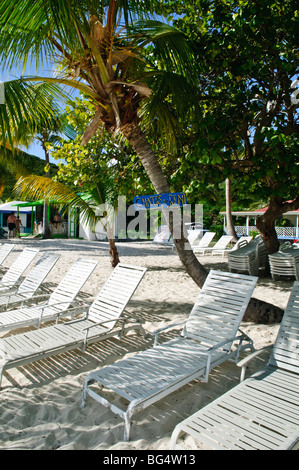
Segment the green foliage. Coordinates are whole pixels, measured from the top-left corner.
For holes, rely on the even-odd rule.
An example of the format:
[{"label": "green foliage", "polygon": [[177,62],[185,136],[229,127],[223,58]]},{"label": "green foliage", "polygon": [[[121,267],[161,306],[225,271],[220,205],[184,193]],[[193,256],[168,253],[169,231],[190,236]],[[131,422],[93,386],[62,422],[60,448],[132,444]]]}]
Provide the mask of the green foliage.
[{"label": "green foliage", "polygon": [[298,105],[291,102],[291,84],[298,71],[298,42],[299,16],[294,2],[290,0],[274,1],[220,0],[216,2],[202,1],[196,3],[187,0],[183,5],[178,1],[168,2],[165,8],[168,13],[175,11],[181,16],[174,23],[185,32],[193,43],[193,49],[198,68],[196,83],[202,114],[201,118],[192,124],[192,133],[188,135],[188,150],[181,158],[179,168],[173,176],[173,182],[185,181],[192,192],[202,195],[209,183],[223,181],[227,176],[236,183],[238,200],[247,199],[247,204],[255,200],[265,201],[271,196],[279,196],[285,200],[297,197],[299,180],[299,142]]},{"label": "green foliage", "polygon": [[76,138],[71,141],[61,141],[58,146],[53,148],[52,157],[57,160],[62,159],[66,164],[59,163],[56,180],[63,182],[78,192],[82,191],[94,194],[99,203],[109,202],[115,207],[117,203],[117,197],[121,195],[127,197],[127,202],[132,203],[134,196],[150,188],[150,184],[137,156],[124,140],[114,138],[106,131],[101,128],[88,143],[83,146],[81,144],[82,135],[89,121],[94,113],[94,105],[87,99],[78,97],[73,102],[69,101],[66,111],[67,122],[78,132]]}]

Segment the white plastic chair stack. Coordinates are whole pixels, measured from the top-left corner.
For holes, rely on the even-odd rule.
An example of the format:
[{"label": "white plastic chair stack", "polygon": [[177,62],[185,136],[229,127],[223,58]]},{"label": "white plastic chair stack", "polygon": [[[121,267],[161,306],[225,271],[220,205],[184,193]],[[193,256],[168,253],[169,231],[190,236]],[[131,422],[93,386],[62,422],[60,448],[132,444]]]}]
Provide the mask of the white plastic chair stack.
[{"label": "white plastic chair stack", "polygon": [[247,272],[251,275],[257,276],[260,268],[265,268],[268,261],[268,257],[264,243],[260,236],[258,236],[245,246],[234,251],[228,253],[228,263],[229,271],[232,272],[236,271],[239,272]]},{"label": "white plastic chair stack", "polygon": [[294,244],[292,247],[277,252],[269,256],[269,260],[270,268],[271,275],[274,280],[278,277],[282,276],[289,277],[295,276],[296,280],[299,280],[299,246]]}]

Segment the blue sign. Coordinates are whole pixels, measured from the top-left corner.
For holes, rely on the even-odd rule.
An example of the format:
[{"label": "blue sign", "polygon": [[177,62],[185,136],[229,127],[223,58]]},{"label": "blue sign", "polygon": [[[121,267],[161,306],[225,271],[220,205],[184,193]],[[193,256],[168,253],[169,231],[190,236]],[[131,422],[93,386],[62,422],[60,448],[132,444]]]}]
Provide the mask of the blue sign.
[{"label": "blue sign", "polygon": [[138,196],[134,197],[134,206],[136,211],[150,209],[159,209],[175,207],[182,207],[187,204],[187,198],[185,193],[177,192],[179,193],[168,193],[152,195],[142,196]]}]

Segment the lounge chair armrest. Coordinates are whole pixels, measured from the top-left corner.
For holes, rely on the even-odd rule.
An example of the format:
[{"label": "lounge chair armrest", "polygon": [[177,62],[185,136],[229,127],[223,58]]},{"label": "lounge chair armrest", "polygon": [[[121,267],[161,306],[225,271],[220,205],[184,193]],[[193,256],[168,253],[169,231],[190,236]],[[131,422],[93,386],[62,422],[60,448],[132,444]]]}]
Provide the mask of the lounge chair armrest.
[{"label": "lounge chair armrest", "polygon": [[241,382],[244,380],[245,376],[246,367],[248,362],[262,353],[267,350],[269,350],[273,348],[273,344],[266,346],[258,350],[256,350],[247,356],[237,363],[237,366],[242,368],[241,372],[240,381]]},{"label": "lounge chair armrest", "polygon": [[40,298],[44,300],[45,300],[45,297],[50,297],[51,294],[49,293],[46,293],[42,294],[38,294],[34,296],[30,297],[30,301],[32,300],[36,300]]},{"label": "lounge chair armrest", "polygon": [[[48,307],[62,306],[64,303],[69,305],[68,306],[65,310],[61,310],[53,313],[57,316],[57,321],[59,320],[60,316],[66,313],[70,313],[73,311],[71,310],[76,310],[80,307],[81,307],[77,301],[68,301],[64,302],[58,302],[55,304],[44,303],[44,304],[33,307],[41,310],[40,317],[40,323],[41,321],[43,316],[44,310]],[[72,308],[70,307],[73,306]]]},{"label": "lounge chair armrest", "polygon": [[1,291],[0,289],[0,297],[2,296],[6,296],[15,294],[19,291],[17,289],[13,290],[9,290],[11,289],[8,290],[4,291],[6,290]]},{"label": "lounge chair armrest", "polygon": [[152,332],[148,332],[149,335],[154,336],[154,346],[158,345],[157,344],[158,339],[158,335],[163,332],[181,325],[183,325],[187,322],[184,321],[176,323],[172,324],[171,324],[156,330]]},{"label": "lounge chair armrest", "polygon": [[88,331],[93,328],[96,327],[100,326],[106,323],[119,321],[121,319],[118,317],[114,317],[116,318],[112,318],[99,322],[95,323],[83,329],[83,331],[87,331],[87,335],[88,333]]}]

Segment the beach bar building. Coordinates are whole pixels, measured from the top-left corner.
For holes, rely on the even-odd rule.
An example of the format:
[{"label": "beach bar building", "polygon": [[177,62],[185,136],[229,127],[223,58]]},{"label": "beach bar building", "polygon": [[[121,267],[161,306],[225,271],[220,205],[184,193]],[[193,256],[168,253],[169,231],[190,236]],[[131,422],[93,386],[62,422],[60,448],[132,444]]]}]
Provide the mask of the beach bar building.
[{"label": "beach bar building", "polygon": [[4,230],[8,231],[7,220],[8,216],[13,212],[18,215],[22,223],[23,227],[21,227],[21,233],[28,234],[32,231],[31,230],[32,208],[29,206],[21,207],[18,212],[18,204],[24,204],[24,201],[11,201],[11,202],[0,204],[0,225]]},{"label": "beach bar building", "polygon": [[[29,202],[19,201],[13,204],[16,213],[20,213],[25,210],[29,211],[31,215],[30,224],[27,234],[36,235],[42,234],[43,230],[43,220],[44,200],[37,200],[39,201]],[[53,201],[47,205],[48,211],[47,215],[48,219],[52,238],[63,238],[68,236],[67,221],[62,218],[60,223],[54,223],[53,218],[54,218],[54,214],[57,209],[55,205],[55,201]]]},{"label": "beach bar building", "polygon": [[[54,222],[54,216],[55,212],[59,212],[59,206],[53,199],[47,206],[47,215],[52,239],[53,238],[78,238],[90,240],[102,240],[106,239],[106,235],[103,229],[103,224],[98,223],[95,230],[83,223],[79,214],[74,214],[75,209],[72,211],[68,211],[67,216],[61,210],[61,220],[58,224]],[[12,209],[17,213],[28,212],[30,215],[30,220],[27,229],[26,234],[36,236],[41,235],[43,231],[43,221],[44,199],[32,202],[16,201],[12,205]]]},{"label": "beach bar building", "polygon": [[[249,236],[254,232],[258,231],[256,227],[256,219],[261,215],[267,211],[267,207],[259,209],[250,211],[233,211],[232,214],[235,225],[234,224],[235,230],[238,236]],[[284,240],[290,240],[299,239],[299,210],[296,210],[283,213],[283,217],[289,221],[289,226],[276,226],[276,230],[278,238]],[[226,234],[226,215],[225,211],[220,214],[224,216],[224,230]],[[239,226],[240,218],[243,224]]]}]

